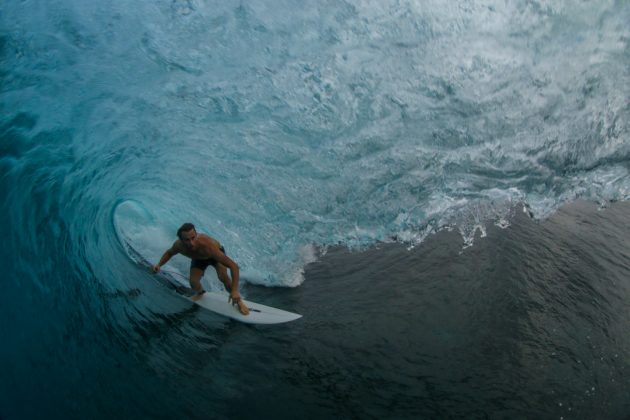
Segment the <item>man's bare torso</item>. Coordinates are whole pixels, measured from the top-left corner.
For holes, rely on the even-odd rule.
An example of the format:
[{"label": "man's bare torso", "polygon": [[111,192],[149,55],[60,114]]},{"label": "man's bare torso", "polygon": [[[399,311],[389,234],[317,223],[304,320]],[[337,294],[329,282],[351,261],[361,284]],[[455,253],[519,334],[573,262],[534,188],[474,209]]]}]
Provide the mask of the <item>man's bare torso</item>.
[{"label": "man's bare torso", "polygon": [[221,246],[219,242],[213,238],[207,235],[198,233],[197,235],[195,247],[193,248],[188,247],[179,239],[174,243],[173,248],[174,250],[183,255],[192,259],[199,260],[204,260],[212,257],[214,253],[219,252]]}]

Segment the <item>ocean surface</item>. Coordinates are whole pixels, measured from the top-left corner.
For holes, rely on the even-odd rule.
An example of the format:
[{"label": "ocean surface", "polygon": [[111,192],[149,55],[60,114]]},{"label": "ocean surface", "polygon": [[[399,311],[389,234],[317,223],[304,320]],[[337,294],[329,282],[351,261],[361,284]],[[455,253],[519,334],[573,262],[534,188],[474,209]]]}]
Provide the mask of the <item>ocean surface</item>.
[{"label": "ocean surface", "polygon": [[[0,3],[0,343],[0,419],[170,418],[593,418],[622,419],[630,417],[630,2],[626,0],[574,1],[286,1],[214,2],[198,0],[149,1],[17,0]],[[157,261],[184,221],[217,238],[241,268],[245,298],[302,314],[304,318],[281,326],[246,326],[191,305],[130,259],[121,241],[130,241],[147,259]],[[166,268],[185,276],[188,261],[177,256]],[[211,272],[203,279],[206,289],[221,290]]]}]

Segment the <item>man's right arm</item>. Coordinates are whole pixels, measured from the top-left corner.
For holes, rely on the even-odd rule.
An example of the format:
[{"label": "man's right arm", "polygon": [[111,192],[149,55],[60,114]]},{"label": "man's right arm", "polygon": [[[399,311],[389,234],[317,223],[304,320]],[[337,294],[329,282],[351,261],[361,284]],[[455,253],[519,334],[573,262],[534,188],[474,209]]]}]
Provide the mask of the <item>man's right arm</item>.
[{"label": "man's right arm", "polygon": [[160,260],[157,264],[153,266],[153,272],[156,273],[160,271],[161,266],[162,266],[168,262],[173,256],[179,253],[178,249],[177,248],[177,243],[174,243],[172,247],[169,249],[165,251]]}]

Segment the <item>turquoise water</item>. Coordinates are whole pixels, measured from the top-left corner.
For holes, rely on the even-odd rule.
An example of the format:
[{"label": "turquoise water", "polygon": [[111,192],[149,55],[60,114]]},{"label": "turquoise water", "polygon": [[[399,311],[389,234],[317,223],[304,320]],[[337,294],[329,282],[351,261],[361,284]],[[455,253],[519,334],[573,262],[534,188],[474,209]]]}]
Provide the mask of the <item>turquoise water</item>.
[{"label": "turquoise water", "polygon": [[[154,259],[172,242],[177,226],[188,220],[219,239],[242,269],[248,293],[272,300],[277,306],[300,312],[311,310],[291,300],[309,283],[304,270],[334,246],[362,250],[383,242],[398,242],[405,248],[428,245],[435,232],[452,229],[462,250],[473,249],[495,225],[507,230],[523,209],[536,220],[546,220],[563,205],[582,198],[603,205],[630,198],[629,156],[630,8],[625,1],[403,2],[251,2],[238,5],[228,2],[178,1],[95,3],[63,0],[10,2],[0,5],[0,170],[3,291],[0,314],[3,342],[1,417],[39,416],[56,406],[60,416],[113,415],[116,400],[125,416],[173,416],[196,402],[181,394],[181,381],[192,380],[195,367],[181,368],[182,361],[221,354],[232,334],[261,334],[194,311],[131,264],[119,242],[120,233],[130,236]],[[233,393],[241,381],[221,374],[221,381],[207,386],[218,395]],[[128,399],[146,386],[145,397],[163,402],[154,408]],[[279,354],[291,347],[291,340],[280,338]],[[186,271],[185,260],[173,261],[173,270]],[[43,411],[27,404],[37,394]],[[187,356],[174,356],[171,349],[185,347]],[[214,278],[205,278],[206,288],[218,287]],[[229,405],[222,408],[217,416],[229,416]],[[98,393],[98,407],[90,404]],[[237,348],[227,358],[240,356]]]}]

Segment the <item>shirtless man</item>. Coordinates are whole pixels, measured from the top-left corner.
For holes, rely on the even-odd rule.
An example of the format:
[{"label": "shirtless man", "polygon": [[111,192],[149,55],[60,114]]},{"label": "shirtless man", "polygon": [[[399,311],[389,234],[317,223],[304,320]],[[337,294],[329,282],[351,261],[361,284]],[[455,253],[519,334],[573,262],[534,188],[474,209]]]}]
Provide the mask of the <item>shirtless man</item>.
[{"label": "shirtless man", "polygon": [[[185,223],[178,229],[177,234],[179,239],[174,242],[171,248],[164,253],[158,264],[153,266],[153,270],[156,274],[163,265],[167,263],[174,255],[179,254],[191,258],[190,275],[189,281],[196,294],[191,299],[195,301],[201,298],[205,292],[201,285],[201,279],[208,265],[212,265],[215,269],[218,277],[230,294],[229,301],[236,305],[241,313],[245,315],[249,315],[249,310],[242,300],[238,291],[239,277],[239,266],[225,254],[225,250],[218,241],[207,235],[197,233],[193,224]],[[231,280],[227,272],[227,268],[230,268]]]}]

